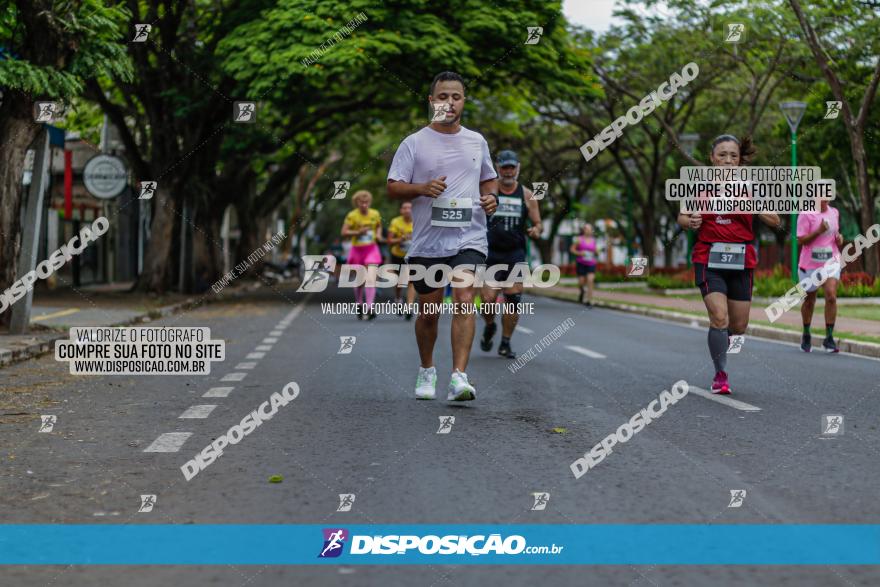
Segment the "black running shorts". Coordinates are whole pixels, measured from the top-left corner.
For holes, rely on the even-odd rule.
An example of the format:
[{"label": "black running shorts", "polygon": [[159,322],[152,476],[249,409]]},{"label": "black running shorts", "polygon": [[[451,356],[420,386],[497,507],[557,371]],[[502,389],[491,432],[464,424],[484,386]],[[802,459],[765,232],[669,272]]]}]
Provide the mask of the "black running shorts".
[{"label": "black running shorts", "polygon": [[[430,276],[432,267],[439,265],[448,265],[451,269],[463,265],[474,265],[475,267],[485,263],[486,255],[474,249],[465,249],[452,256],[442,257],[408,257],[408,263],[411,267],[420,266],[424,266]],[[425,280],[414,280],[412,282],[417,293],[423,295],[431,293],[442,288],[428,285]],[[441,271],[436,271],[435,275],[438,280],[440,279]],[[445,287],[445,282],[440,287]]]},{"label": "black running shorts", "polygon": [[704,297],[710,293],[723,293],[729,300],[740,301],[751,301],[752,297],[753,277],[753,269],[734,270],[730,269],[716,269],[708,268],[706,264],[694,263],[695,283]]}]

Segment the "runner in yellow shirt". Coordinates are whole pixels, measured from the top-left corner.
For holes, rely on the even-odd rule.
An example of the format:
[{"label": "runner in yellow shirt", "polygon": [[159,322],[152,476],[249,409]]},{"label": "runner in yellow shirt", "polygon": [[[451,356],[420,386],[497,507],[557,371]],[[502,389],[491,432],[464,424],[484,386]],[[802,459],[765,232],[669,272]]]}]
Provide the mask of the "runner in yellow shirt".
[{"label": "runner in yellow shirt", "polygon": [[[400,216],[393,218],[389,226],[388,243],[391,247],[391,263],[403,267],[406,263],[405,259],[412,239],[413,226],[412,217],[412,202],[404,201],[400,207]],[[406,301],[409,308],[414,303],[415,295],[414,286],[410,283],[407,288]],[[395,290],[395,303],[400,301],[402,287],[397,286]],[[407,321],[412,320],[412,313],[407,311],[405,317]]]},{"label": "runner in yellow shirt", "polygon": [[[353,195],[352,200],[355,209],[348,213],[345,218],[341,233],[342,238],[351,238],[352,247],[347,262],[351,265],[360,265],[368,267],[366,287],[355,287],[355,294],[356,302],[360,305],[366,292],[367,315],[371,321],[377,316],[372,308],[375,299],[377,266],[382,263],[382,256],[378,245],[381,235],[381,216],[377,209],[370,208],[372,197],[370,191],[360,190]],[[363,313],[359,305],[358,312],[358,319],[362,319]]]}]

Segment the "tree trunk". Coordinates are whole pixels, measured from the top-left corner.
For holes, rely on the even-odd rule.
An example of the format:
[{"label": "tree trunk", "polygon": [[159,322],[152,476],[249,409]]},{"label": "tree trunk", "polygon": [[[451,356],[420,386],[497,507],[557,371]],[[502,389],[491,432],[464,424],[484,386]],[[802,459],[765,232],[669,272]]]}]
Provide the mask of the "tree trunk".
[{"label": "tree trunk", "polygon": [[153,199],[153,215],[148,246],[144,256],[144,267],[138,283],[138,290],[163,293],[170,289],[176,277],[175,269],[178,265],[178,252],[173,243],[179,242],[179,218],[180,211],[176,209],[176,204],[173,200],[170,191],[160,182]]},{"label": "tree trunk", "polygon": [[198,294],[205,291],[220,278],[223,268],[223,244],[221,240],[221,227],[224,208],[213,206],[209,208],[202,208],[194,219],[194,223],[197,228],[193,233],[193,260],[195,290]]},{"label": "tree trunk", "polygon": [[[875,224],[875,208],[870,188],[867,165],[867,158],[862,134],[858,132],[852,132],[850,136],[852,153],[856,167],[856,175],[860,204],[860,218],[861,231],[864,235],[869,227]],[[864,249],[864,265],[868,274],[875,278],[878,274],[878,251],[876,246]]]},{"label": "tree trunk", "polygon": [[[35,124],[26,117],[30,115],[29,105],[24,107],[15,92],[8,92],[0,111],[0,162],[0,240],[0,292],[4,291],[15,281],[21,238],[21,230],[22,180],[25,152],[40,130],[40,126]],[[12,313],[8,310],[0,314],[0,326],[7,326]]]},{"label": "tree trunk", "polygon": [[540,254],[542,264],[551,264],[552,262],[553,243],[552,239],[548,240],[544,239],[540,239],[531,241],[538,250]]},{"label": "tree trunk", "polygon": [[[239,241],[233,265],[245,260],[265,243],[265,235],[269,220],[269,216],[257,217],[250,209],[237,209],[239,216],[239,224],[241,231],[241,237]],[[258,262],[247,268],[245,274],[252,274],[256,268],[260,266],[262,262]]]},{"label": "tree trunk", "polygon": [[653,193],[649,193],[642,210],[643,216],[643,229],[642,250],[643,254],[648,260],[648,266],[654,268],[655,236],[655,222],[654,218],[655,212],[655,208],[653,198]]}]

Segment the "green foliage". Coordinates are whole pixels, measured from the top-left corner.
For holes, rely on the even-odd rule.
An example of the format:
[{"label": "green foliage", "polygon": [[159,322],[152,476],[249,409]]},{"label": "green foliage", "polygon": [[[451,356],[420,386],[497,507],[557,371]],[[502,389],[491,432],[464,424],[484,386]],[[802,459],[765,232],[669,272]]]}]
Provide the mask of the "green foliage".
[{"label": "green foliage", "polygon": [[[0,85],[35,97],[70,98],[82,92],[84,79],[95,75],[130,79],[131,71],[125,44],[121,42],[120,34],[128,17],[126,9],[120,6],[109,6],[102,0],[85,0],[78,2],[56,1],[36,3],[23,9],[34,12],[25,20],[15,6],[10,4],[0,11],[0,44],[5,50],[0,59]],[[39,24],[39,30],[28,30],[24,25],[25,21]]]},{"label": "green foliage", "polygon": [[690,288],[694,287],[694,283],[692,279],[688,279],[678,275],[672,275],[652,274],[647,279],[649,287],[656,289],[673,289]]}]

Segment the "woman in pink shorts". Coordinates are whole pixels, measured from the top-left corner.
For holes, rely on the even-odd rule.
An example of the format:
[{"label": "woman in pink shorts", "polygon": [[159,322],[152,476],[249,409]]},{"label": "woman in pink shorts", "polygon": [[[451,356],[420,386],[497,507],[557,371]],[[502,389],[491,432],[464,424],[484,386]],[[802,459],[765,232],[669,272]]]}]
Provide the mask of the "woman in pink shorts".
[{"label": "woman in pink shorts", "polygon": [[[346,215],[341,233],[343,238],[351,238],[351,249],[348,257],[347,264],[367,266],[367,279],[366,286],[355,287],[355,298],[358,305],[365,301],[369,309],[367,313],[370,320],[374,319],[376,315],[372,308],[375,298],[376,290],[375,286],[377,267],[382,261],[382,256],[378,244],[381,238],[381,219],[380,214],[377,210],[370,207],[372,196],[370,192],[365,190],[360,190],[353,195],[352,202],[355,208]],[[359,305],[358,310],[358,320],[363,319],[363,313]]]}]

